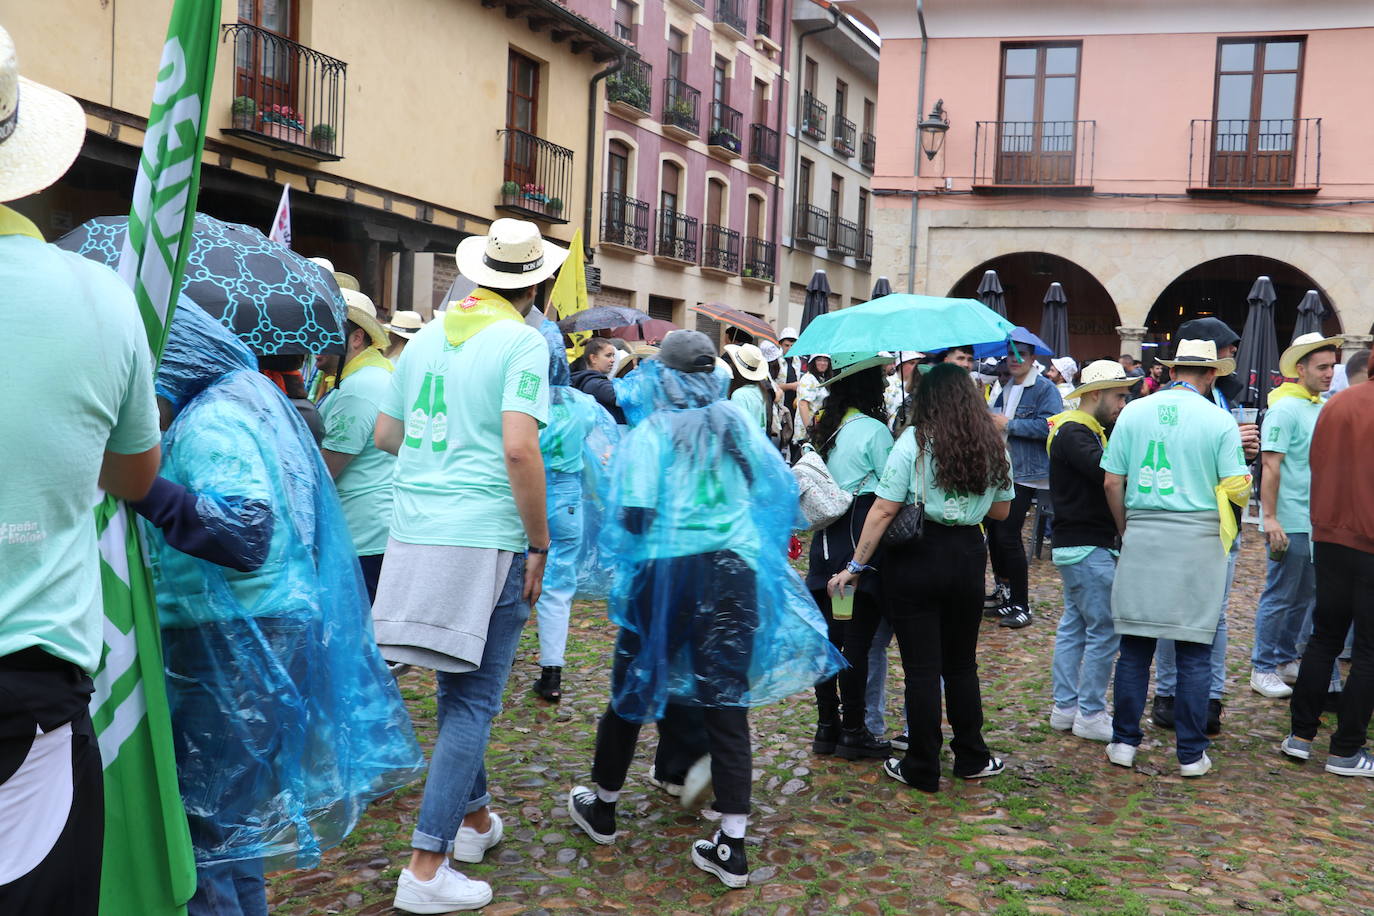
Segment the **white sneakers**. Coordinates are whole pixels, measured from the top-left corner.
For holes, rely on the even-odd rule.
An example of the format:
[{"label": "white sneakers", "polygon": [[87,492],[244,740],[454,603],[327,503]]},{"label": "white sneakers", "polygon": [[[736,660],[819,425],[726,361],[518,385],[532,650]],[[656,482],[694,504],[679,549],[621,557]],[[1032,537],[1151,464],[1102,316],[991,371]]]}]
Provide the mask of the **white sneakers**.
[{"label": "white sneakers", "polygon": [[486,833],[480,833],[471,827],[460,826],[454,841],[452,859],[466,863],[482,863],[486,851],[500,843],[503,836],[503,823],[499,815],[490,812],[490,825]]},{"label": "white sneakers", "polygon": [[1129,768],[1133,767],[1137,751],[1137,747],[1122,743],[1108,743],[1106,749],[1107,758],[1113,765]]},{"label": "white sneakers", "polygon": [[1112,716],[1105,709],[1097,713],[1087,716],[1077,715],[1072,724],[1072,733],[1076,736],[1084,739],[1101,742],[1110,742],[1113,735]]},{"label": "white sneakers", "polygon": [[486,906],[492,899],[492,891],[487,883],[470,879],[453,869],[445,862],[438,869],[434,878],[428,881],[421,881],[407,868],[401,871],[393,904],[396,909],[413,914],[441,914],[461,910],[476,910]]},{"label": "white sneakers", "polygon": [[693,810],[701,808],[705,804],[708,794],[713,790],[713,784],[710,755],[702,755],[689,769],[685,776],[680,795],[680,804],[684,809]]},{"label": "white sneakers", "polygon": [[1050,715],[1050,728],[1060,731],[1068,731],[1073,728],[1077,712],[1077,707],[1062,707],[1054,706]]},{"label": "white sneakers", "polygon": [[1252,674],[1250,678],[1250,686],[1252,690],[1261,695],[1270,698],[1285,698],[1291,696],[1293,692],[1292,687],[1285,683],[1282,677],[1277,672],[1261,672],[1252,670]]},{"label": "white sneakers", "polygon": [[1276,672],[1283,682],[1290,685],[1294,684],[1298,677],[1300,666],[1299,661],[1292,661],[1279,666]]},{"label": "white sneakers", "polygon": [[1212,762],[1205,752],[1196,762],[1180,765],[1180,772],[1181,776],[1188,778],[1200,777],[1209,772],[1212,767]]}]

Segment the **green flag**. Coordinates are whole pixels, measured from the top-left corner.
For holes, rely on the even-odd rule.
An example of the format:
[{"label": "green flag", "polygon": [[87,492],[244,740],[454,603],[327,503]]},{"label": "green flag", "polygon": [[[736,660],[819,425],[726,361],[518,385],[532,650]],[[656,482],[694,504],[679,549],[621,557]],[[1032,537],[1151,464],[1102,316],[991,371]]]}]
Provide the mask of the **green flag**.
[{"label": "green flag", "polygon": [[[100,542],[105,647],[91,707],[105,770],[106,825],[100,911],[103,916],[171,916],[182,913],[195,888],[194,855],[179,792],[162,661],[161,637],[151,581],[131,511],[107,497],[95,517]],[[176,0],[159,65],[145,143],[139,162],[127,234],[119,266],[120,275],[133,287],[156,363],[163,348],[190,246],[220,22],[220,0]]]}]

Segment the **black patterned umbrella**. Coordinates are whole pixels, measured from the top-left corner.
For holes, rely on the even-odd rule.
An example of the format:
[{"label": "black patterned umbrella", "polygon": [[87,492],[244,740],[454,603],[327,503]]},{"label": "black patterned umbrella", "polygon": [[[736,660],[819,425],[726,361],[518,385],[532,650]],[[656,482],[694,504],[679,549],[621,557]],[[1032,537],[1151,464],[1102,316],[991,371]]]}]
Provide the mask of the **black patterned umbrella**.
[{"label": "black patterned umbrella", "polygon": [[[331,272],[270,239],[253,227],[225,222],[198,212],[181,291],[229,328],[254,352],[265,355],[343,352],[346,303]],[[126,232],[127,217],[102,217],[90,220],[57,240],[56,245],[113,268],[117,267]]]},{"label": "black patterned umbrella", "polygon": [[1245,405],[1251,407],[1265,407],[1269,391],[1277,385],[1279,354],[1273,309],[1277,296],[1269,276],[1261,276],[1256,279],[1247,298],[1250,306],[1236,357],[1236,372],[1243,387],[1238,399]]},{"label": "black patterned umbrella", "polygon": [[989,269],[984,274],[977,289],[977,298],[987,307],[1005,318],[1007,314],[1003,287],[995,270]]},{"label": "black patterned umbrella", "polygon": [[1298,306],[1298,313],[1293,335],[1293,340],[1306,334],[1322,332],[1325,308],[1320,295],[1317,290],[1308,290]]},{"label": "black patterned umbrella", "polygon": [[1067,298],[1060,283],[1052,282],[1045,296],[1039,336],[1056,357],[1070,356],[1067,311]]}]

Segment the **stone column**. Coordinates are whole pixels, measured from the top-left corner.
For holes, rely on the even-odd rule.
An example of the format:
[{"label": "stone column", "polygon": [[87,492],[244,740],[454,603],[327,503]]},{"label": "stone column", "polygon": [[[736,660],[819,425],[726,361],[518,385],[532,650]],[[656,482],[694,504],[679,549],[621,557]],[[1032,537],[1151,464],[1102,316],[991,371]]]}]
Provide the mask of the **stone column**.
[{"label": "stone column", "polygon": [[1345,334],[1342,350],[1342,362],[1346,362],[1357,352],[1369,349],[1374,341],[1374,335]]},{"label": "stone column", "polygon": [[1138,360],[1142,359],[1142,343],[1148,329],[1141,327],[1130,327],[1120,326],[1116,328],[1122,342],[1121,353],[1128,353]]}]

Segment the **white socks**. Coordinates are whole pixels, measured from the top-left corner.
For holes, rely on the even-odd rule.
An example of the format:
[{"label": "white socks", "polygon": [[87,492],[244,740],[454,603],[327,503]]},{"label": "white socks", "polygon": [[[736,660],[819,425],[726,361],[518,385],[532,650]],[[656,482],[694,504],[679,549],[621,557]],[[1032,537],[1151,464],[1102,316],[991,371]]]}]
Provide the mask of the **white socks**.
[{"label": "white socks", "polygon": [[740,839],[744,838],[747,821],[747,815],[741,814],[721,814],[721,830],[729,838]]},{"label": "white socks", "polygon": [[610,791],[597,786],[595,791],[598,798],[603,802],[610,804],[615,804],[618,800],[620,793],[619,791]]}]

